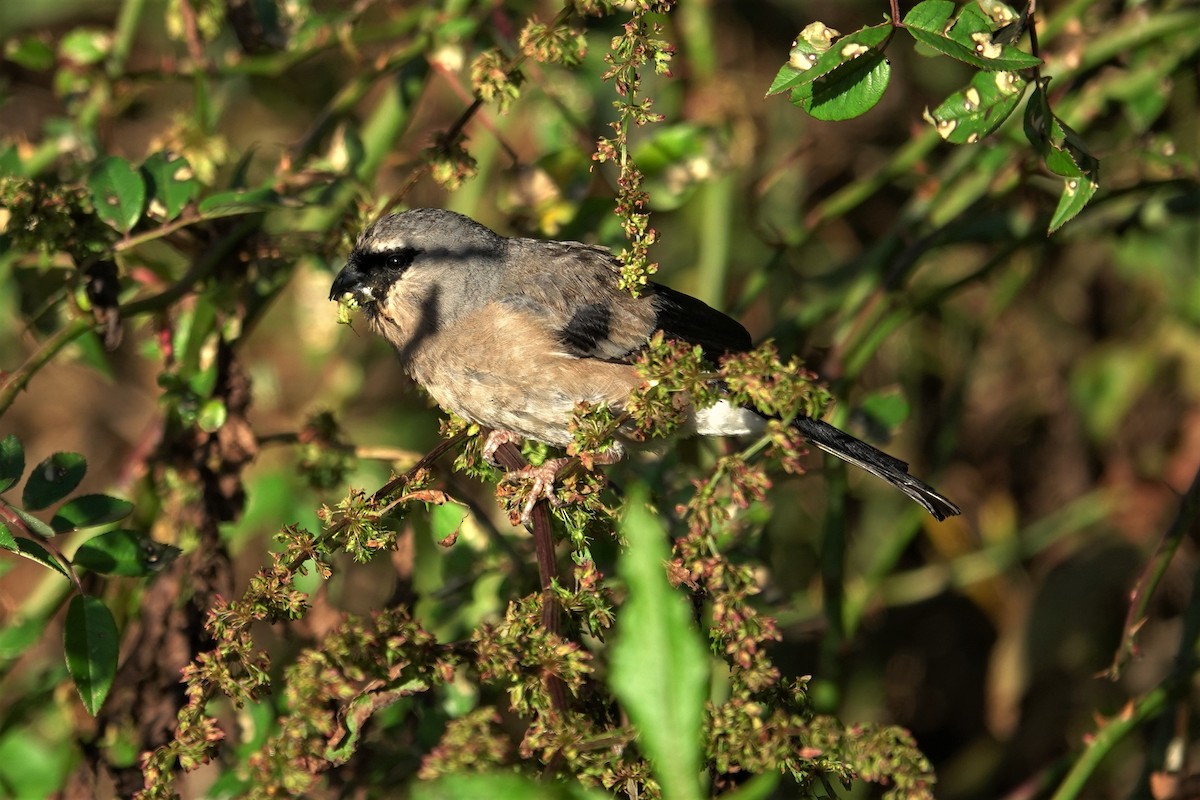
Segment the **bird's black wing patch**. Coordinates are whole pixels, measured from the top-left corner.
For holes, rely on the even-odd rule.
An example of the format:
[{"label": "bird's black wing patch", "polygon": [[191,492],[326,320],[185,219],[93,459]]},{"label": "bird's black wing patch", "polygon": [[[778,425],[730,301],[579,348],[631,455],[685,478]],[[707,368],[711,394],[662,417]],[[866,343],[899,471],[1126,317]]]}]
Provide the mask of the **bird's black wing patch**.
[{"label": "bird's black wing patch", "polygon": [[661,285],[650,283],[657,316],[655,325],[670,337],[700,346],[706,357],[714,362],[724,354],[748,351],[752,345],[751,336],[741,324],[698,299]]},{"label": "bird's black wing patch", "polygon": [[566,325],[557,331],[558,339],[571,354],[581,357],[595,357],[609,338],[612,325],[612,307],[604,303],[589,303],[577,307]]}]

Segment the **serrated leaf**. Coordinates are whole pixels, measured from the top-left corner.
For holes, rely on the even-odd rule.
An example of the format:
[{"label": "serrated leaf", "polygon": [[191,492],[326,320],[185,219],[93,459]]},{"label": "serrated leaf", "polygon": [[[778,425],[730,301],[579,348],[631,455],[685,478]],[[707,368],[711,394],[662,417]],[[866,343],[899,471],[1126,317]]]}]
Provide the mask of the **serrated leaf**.
[{"label": "serrated leaf", "polygon": [[270,209],[279,206],[279,194],[272,189],[265,188],[261,189],[228,191],[210,195],[199,202],[199,210],[203,216],[207,218],[247,213]]},{"label": "serrated leaf", "polygon": [[64,649],[68,668],[85,707],[92,716],[97,714],[112,685],[116,673],[118,657],[118,632],[111,612],[99,598],[77,594],[72,600],[67,611],[64,635]]},{"label": "serrated leaf", "polygon": [[161,214],[162,218],[169,221],[175,219],[182,211],[186,204],[199,194],[201,186],[186,158],[177,154],[162,152],[158,152],[146,159],[141,168],[146,180],[151,198],[151,209]]},{"label": "serrated leaf", "polygon": [[32,470],[24,488],[22,504],[27,510],[40,510],[64,498],[77,487],[86,473],[86,459],[78,453],[59,452],[45,459]]},{"label": "serrated leaf", "polygon": [[1078,214],[1088,204],[1099,188],[1099,162],[1089,151],[1079,135],[1051,111],[1044,86],[1036,86],[1027,104],[1024,122],[1025,133],[1031,143],[1041,154],[1047,169],[1064,179],[1063,189],[1048,228],[1048,233],[1052,233]]},{"label": "serrated leaf", "polygon": [[967,88],[953,94],[934,110],[925,112],[925,117],[946,141],[957,144],[973,143],[992,133],[1010,116],[1020,102],[1027,84],[1019,74],[1012,72],[977,72]]},{"label": "serrated leaf", "polygon": [[47,539],[55,537],[55,531],[47,524],[21,508],[14,507],[10,507],[10,511],[18,516],[22,521],[27,529],[26,532],[30,532]]},{"label": "serrated leaf", "polygon": [[1041,63],[1039,59],[1012,46],[994,40],[991,21],[974,2],[963,6],[960,14],[954,18],[959,7],[949,0],[924,0],[912,9],[903,19],[905,29],[919,42],[940,53],[988,71],[1012,71],[1031,68]]},{"label": "serrated leaf", "polygon": [[10,434],[0,441],[0,494],[8,490],[20,480],[25,468],[25,455],[22,443],[16,435]]},{"label": "serrated leaf", "polygon": [[[893,27],[887,23],[864,28],[835,40],[824,52],[807,53],[803,59],[792,58],[773,82],[768,94],[773,94],[787,90],[797,90],[873,53],[880,54],[879,47],[890,37]],[[793,74],[782,80],[785,70],[791,70]]]},{"label": "serrated leaf", "polygon": [[701,735],[708,676],[708,653],[692,619],[689,604],[668,582],[664,566],[669,556],[666,533],[660,521],[645,507],[648,492],[640,485],[630,492],[621,531],[630,543],[618,561],[618,572],[628,585],[629,599],[619,612],[611,655],[609,683],[638,732],[638,747],[652,763],[665,800],[693,800],[700,797]]},{"label": "serrated leaf", "polygon": [[801,107],[816,119],[827,121],[837,121],[849,119],[862,115],[875,106],[883,96],[890,79],[890,64],[879,50],[871,50],[809,84],[805,84],[793,91],[791,102]]},{"label": "serrated leaf", "polygon": [[57,572],[69,579],[69,574],[63,566],[41,543],[25,537],[18,536],[14,537],[16,547],[12,552],[40,564]]},{"label": "serrated leaf", "polygon": [[15,552],[18,550],[17,542],[9,528],[5,523],[0,522],[0,548]]},{"label": "serrated leaf", "polygon": [[73,498],[59,508],[50,523],[55,532],[59,533],[107,524],[125,518],[133,509],[133,505],[129,501],[100,494],[90,494]]},{"label": "serrated leaf", "polygon": [[822,22],[816,21],[806,26],[793,42],[789,54],[789,61],[780,69],[767,92],[767,96],[787,90],[796,84],[800,77],[815,64],[820,55],[828,50],[833,40],[841,35],[837,30],[828,27]]},{"label": "serrated leaf", "polygon": [[108,532],[94,537],[81,545],[75,553],[72,560],[75,565],[101,574],[134,577],[144,577],[157,573],[172,562],[182,552],[179,548],[158,542],[134,531],[122,529]]},{"label": "serrated leaf", "polygon": [[1090,201],[1098,189],[1098,184],[1085,178],[1064,180],[1064,188],[1048,228],[1048,233],[1053,233],[1080,213]]},{"label": "serrated leaf", "polygon": [[146,200],[146,186],[141,174],[125,159],[115,156],[109,156],[95,166],[88,175],[87,183],[98,216],[108,224],[122,233],[128,232],[141,217]]}]

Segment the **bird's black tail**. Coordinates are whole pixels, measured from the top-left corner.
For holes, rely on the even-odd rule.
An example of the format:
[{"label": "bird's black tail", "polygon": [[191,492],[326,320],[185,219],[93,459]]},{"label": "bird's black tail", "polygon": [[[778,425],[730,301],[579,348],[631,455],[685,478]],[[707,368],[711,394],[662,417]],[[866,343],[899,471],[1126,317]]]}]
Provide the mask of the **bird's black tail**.
[{"label": "bird's black tail", "polygon": [[925,508],[939,521],[961,513],[959,507],[925,483],[909,474],[906,463],[889,455],[825,422],[807,417],[799,417],[792,422],[808,441],[822,450],[869,472],[890,483]]}]

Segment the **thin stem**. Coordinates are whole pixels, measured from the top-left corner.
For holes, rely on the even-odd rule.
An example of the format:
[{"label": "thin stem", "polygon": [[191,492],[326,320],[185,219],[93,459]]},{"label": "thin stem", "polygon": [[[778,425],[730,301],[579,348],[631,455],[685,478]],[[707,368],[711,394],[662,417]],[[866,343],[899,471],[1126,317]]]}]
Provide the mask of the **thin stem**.
[{"label": "thin stem", "polygon": [[116,25],[113,45],[107,65],[108,74],[113,77],[123,73],[127,58],[132,49],[134,39],[146,5],[146,0],[124,0],[121,6]]},{"label": "thin stem", "polygon": [[[542,626],[545,631],[556,636],[562,635],[561,610],[553,591],[553,586],[558,576],[553,536],[547,499],[541,498],[534,506],[532,514],[532,532],[539,571],[539,581],[542,594]],[[496,461],[509,472],[519,471],[529,466],[515,444],[507,441],[496,450]],[[552,710],[561,715],[568,710],[565,684],[559,676],[547,672],[546,687]]]},{"label": "thin stem", "polygon": [[1170,692],[1167,686],[1160,685],[1137,700],[1126,705],[1118,715],[1110,719],[1091,737],[1085,750],[1076,761],[1053,796],[1051,800],[1072,800],[1080,795],[1088,780],[1106,756],[1127,736],[1148,718],[1158,713],[1165,707]]},{"label": "thin stem", "polygon": [[1179,547],[1200,516],[1200,470],[1198,470],[1188,490],[1184,493],[1176,516],[1160,541],[1153,556],[1147,564],[1130,594],[1130,603],[1124,624],[1122,638],[1112,664],[1106,672],[1106,676],[1114,680],[1119,678],[1126,664],[1137,653],[1137,635],[1147,618],[1148,607]]},{"label": "thin stem", "polygon": [[56,332],[48,339],[15,371],[10,373],[0,390],[0,416],[7,412],[19,394],[28,384],[32,377],[69,344],[93,328],[93,321],[78,316]]}]

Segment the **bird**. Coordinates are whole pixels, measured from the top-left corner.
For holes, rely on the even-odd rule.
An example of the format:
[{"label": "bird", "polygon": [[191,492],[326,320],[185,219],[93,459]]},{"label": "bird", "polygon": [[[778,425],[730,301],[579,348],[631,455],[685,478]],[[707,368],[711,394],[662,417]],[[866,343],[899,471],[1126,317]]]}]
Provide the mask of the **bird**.
[{"label": "bird", "polygon": [[[617,410],[643,382],[634,364],[655,333],[700,347],[706,358],[716,363],[722,355],[750,350],[753,338],[740,323],[697,298],[651,281],[637,297],[619,286],[620,262],[608,248],[579,242],[503,236],[465,215],[441,208],[418,208],[380,217],[362,231],[331,287],[330,300],[349,303],[363,310],[370,328],[393,346],[405,371],[445,410],[491,431],[483,451],[489,461],[503,442],[528,439],[563,448],[572,442],[570,423],[580,403],[605,404]],[[909,472],[906,463],[817,418],[799,415],[790,421],[809,443],[892,484],[939,520],[962,513],[957,505]],[[722,399],[711,407],[693,409],[690,427],[694,433],[712,436],[747,436],[764,430],[768,417]],[[537,477],[540,490],[552,481],[557,465]],[[624,448],[618,441],[609,459],[620,459]],[[535,490],[526,509],[526,519],[536,497]]]}]

